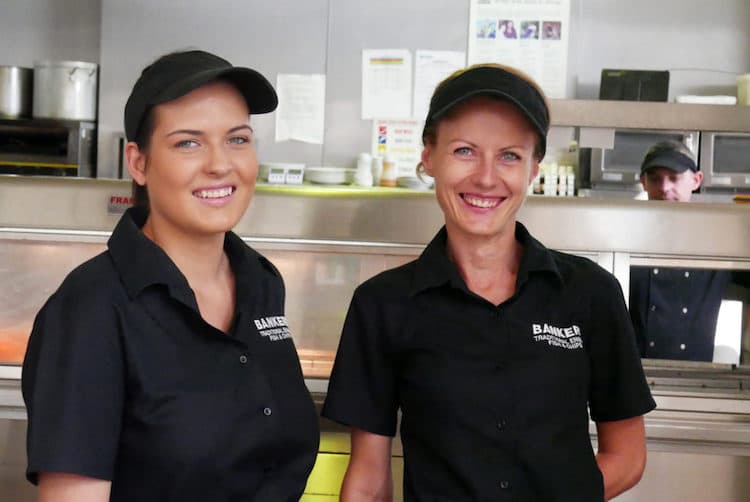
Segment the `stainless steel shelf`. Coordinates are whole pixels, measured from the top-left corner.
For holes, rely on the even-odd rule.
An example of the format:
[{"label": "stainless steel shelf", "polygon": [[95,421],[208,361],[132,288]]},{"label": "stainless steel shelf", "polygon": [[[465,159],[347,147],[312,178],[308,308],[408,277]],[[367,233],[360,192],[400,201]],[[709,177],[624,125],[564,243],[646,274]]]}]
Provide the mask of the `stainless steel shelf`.
[{"label": "stainless steel shelf", "polygon": [[554,99],[550,101],[552,126],[660,129],[743,132],[750,132],[750,106],[739,106],[649,102],[592,100],[576,100]]}]

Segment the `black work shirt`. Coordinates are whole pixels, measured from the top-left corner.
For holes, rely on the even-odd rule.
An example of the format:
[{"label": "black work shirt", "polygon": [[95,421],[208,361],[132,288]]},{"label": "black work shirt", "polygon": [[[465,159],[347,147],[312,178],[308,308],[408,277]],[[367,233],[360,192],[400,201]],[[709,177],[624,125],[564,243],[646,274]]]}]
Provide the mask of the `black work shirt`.
[{"label": "black work shirt", "polygon": [[399,408],[402,412],[401,429],[405,465],[404,490],[406,501],[603,501],[603,483],[590,442],[588,409],[595,421],[611,421],[642,415],[655,407],[644,377],[622,293],[614,277],[591,261],[546,249],[518,223],[515,236],[524,248],[514,295],[498,307],[469,291],[455,266],[447,257],[445,228],[439,233],[416,261],[383,273],[362,284],[355,292],[344,326],[323,412],[330,419],[377,434],[394,436]]},{"label": "black work shirt", "polygon": [[203,321],[188,281],[164,252],[138,229],[145,221],[145,213],[130,208],[121,219],[108,242],[108,250],[74,270],[37,314],[24,362],[22,388],[29,415],[27,477],[35,483],[39,472],[63,472],[112,481],[112,501],[298,501],[316,457],[319,434],[315,407],[305,386],[296,351],[284,315],[284,286],[275,267],[231,232],[226,234],[224,248],[236,278],[236,311],[231,333],[226,334]]},{"label": "black work shirt", "polygon": [[630,312],[641,356],[649,358],[702,361],[712,361],[713,357],[716,326],[722,299],[733,274],[729,271],[698,269],[682,269],[655,267],[632,267],[630,277]]}]

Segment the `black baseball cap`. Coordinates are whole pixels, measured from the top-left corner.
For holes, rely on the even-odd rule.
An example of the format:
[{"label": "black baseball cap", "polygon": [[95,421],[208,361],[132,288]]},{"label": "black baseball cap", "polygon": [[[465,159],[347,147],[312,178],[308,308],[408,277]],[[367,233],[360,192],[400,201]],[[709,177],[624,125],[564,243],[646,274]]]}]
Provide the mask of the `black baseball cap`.
[{"label": "black baseball cap", "polygon": [[192,50],[166,54],[144,69],[132,90],[125,107],[124,117],[125,131],[128,141],[133,141],[148,110],[153,106],[176,99],[216,79],[226,80],[233,84],[243,96],[252,114],[261,114],[270,112],[276,109],[278,100],[275,90],[265,77],[255,70],[244,67],[236,67],[226,60],[213,54],[200,50]]},{"label": "black baseball cap", "polygon": [[[480,96],[490,96],[509,101],[518,107],[530,122],[540,137],[540,146],[542,157],[546,150],[546,138],[549,128],[549,111],[545,97],[531,79],[522,76],[511,68],[492,64],[470,66],[453,74],[438,85],[433,94],[425,123],[425,130],[455,106],[473,97]],[[423,130],[423,141],[425,135]]]},{"label": "black baseball cap", "polygon": [[658,143],[650,148],[647,152],[641,166],[641,175],[650,169],[660,167],[669,169],[675,172],[680,173],[690,170],[694,172],[698,170],[696,163],[686,146],[681,143],[674,141],[667,141]]}]

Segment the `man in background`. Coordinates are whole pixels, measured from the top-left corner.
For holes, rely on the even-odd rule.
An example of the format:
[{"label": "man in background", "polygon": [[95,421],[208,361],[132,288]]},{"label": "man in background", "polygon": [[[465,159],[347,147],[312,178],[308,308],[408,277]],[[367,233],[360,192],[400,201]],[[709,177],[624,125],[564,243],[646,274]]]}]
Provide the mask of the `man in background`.
[{"label": "man in background", "polygon": [[[714,352],[714,338],[720,305],[728,285],[732,278],[732,272],[703,269],[684,269],[657,267],[631,267],[630,284],[630,311],[641,356],[649,358],[703,361],[712,361]],[[641,182],[648,195],[649,200],[688,202],[702,183],[703,174],[698,170],[694,154],[684,144],[675,141],[659,142],[647,151],[641,166]]]}]

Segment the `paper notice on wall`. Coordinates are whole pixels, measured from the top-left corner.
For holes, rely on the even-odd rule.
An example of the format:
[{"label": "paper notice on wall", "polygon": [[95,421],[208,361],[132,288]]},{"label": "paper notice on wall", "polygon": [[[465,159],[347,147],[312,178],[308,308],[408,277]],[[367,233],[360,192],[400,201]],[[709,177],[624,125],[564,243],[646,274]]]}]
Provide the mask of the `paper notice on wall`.
[{"label": "paper notice on wall", "polygon": [[398,167],[398,176],[415,176],[417,164],[421,161],[422,143],[421,136],[424,122],[415,120],[373,120],[372,141],[371,154],[383,157],[387,154],[393,157]]},{"label": "paper notice on wall", "polygon": [[325,75],[319,74],[302,75],[298,74],[278,74],[276,85],[279,102],[276,112],[276,120],[275,137],[277,142],[289,140],[296,140],[316,144],[322,144],[324,139],[325,82]]},{"label": "paper notice on wall", "polygon": [[468,64],[491,62],[506,64],[520,69],[535,79],[550,98],[565,98],[567,91],[567,61],[569,40],[570,0],[470,0],[468,52]]},{"label": "paper notice on wall", "polygon": [[423,120],[426,116],[429,108],[429,104],[433,91],[438,83],[455,71],[465,66],[466,53],[458,51],[445,51],[417,50],[415,56],[414,96],[413,107],[413,117],[418,120]]},{"label": "paper notice on wall", "polygon": [[411,118],[412,75],[412,58],[409,50],[397,49],[390,50],[363,50],[362,57],[362,119],[389,118]]}]

